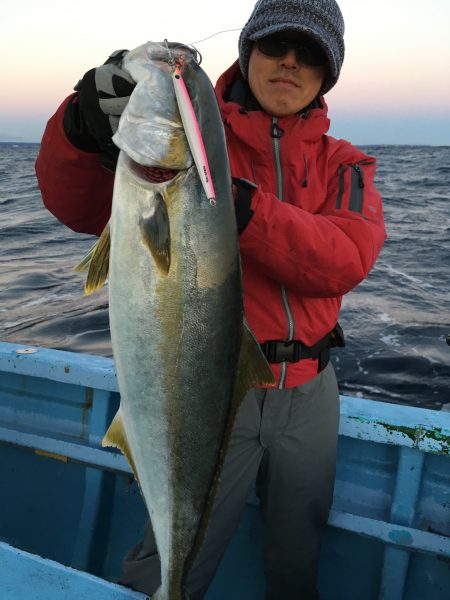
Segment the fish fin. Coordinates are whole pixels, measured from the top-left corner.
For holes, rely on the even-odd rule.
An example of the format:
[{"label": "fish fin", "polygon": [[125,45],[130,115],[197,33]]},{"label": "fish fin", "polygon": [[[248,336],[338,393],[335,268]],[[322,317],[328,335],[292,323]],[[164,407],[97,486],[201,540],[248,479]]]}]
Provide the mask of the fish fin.
[{"label": "fish fin", "polygon": [[157,266],[166,276],[169,272],[171,255],[170,250],[170,230],[169,219],[166,205],[161,194],[156,194],[153,206],[153,213],[147,217],[141,217],[139,224],[142,240],[149,250]]},{"label": "fish fin", "polygon": [[109,224],[107,224],[95,245],[91,248],[86,256],[73,269],[78,272],[87,272],[87,275],[84,287],[85,294],[89,295],[98,289],[103,286],[108,276],[109,268],[110,244],[110,231]]},{"label": "fish fin", "polygon": [[102,441],[102,447],[114,447],[120,449],[129,463],[135,477],[137,480],[137,473],[131,451],[127,439],[123,422],[121,409],[119,409],[109,427]]},{"label": "fish fin", "polygon": [[93,255],[95,251],[97,242],[90,249],[89,251],[83,258],[73,269],[74,271],[79,272],[87,272]]},{"label": "fish fin", "polygon": [[249,327],[244,319],[242,337],[238,365],[235,393],[235,399],[239,404],[250,388],[258,386],[276,385],[275,377],[262,351],[260,346]]}]

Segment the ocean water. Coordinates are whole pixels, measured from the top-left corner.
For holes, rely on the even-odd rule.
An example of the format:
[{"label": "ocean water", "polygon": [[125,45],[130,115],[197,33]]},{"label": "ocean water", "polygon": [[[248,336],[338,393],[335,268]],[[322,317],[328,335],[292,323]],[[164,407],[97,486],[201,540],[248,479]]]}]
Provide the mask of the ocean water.
[{"label": "ocean water", "polygon": [[[341,393],[390,402],[438,409],[450,407],[450,349],[445,340],[450,331],[450,147],[371,146],[362,148],[378,159],[377,183],[384,200],[385,216],[389,237],[374,268],[366,280],[345,297],[340,320],[346,335],[347,347],[332,351]],[[0,144],[0,341],[111,356],[107,288],[89,297],[83,296],[83,275],[74,272],[73,267],[96,240],[92,236],[76,234],[59,223],[43,206],[34,173],[34,162],[39,148],[38,144]]]}]

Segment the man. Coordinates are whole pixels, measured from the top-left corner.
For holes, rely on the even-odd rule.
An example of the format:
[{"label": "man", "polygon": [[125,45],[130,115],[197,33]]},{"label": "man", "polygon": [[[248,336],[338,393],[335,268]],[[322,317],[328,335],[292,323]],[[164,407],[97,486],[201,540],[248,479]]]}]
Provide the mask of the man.
[{"label": "man", "polygon": [[[374,186],[375,161],[345,141],[326,136],[329,124],[324,96],[337,82],[344,57],[344,21],[335,0],[259,0],[239,38],[239,59],[220,78],[215,88],[225,128],[233,181],[241,254],[246,317],[270,363],[277,380],[277,389],[254,389],[247,395],[238,414],[206,541],[186,582],[192,600],[202,599],[242,513],[250,486],[256,479],[265,525],[265,548],[266,600],[311,600],[319,598],[317,583],[320,542],[332,501],[339,411],[338,387],[329,359],[329,347],[344,343],[337,322],[342,297],[368,275],[386,238],[380,198]],[[111,56],[105,65],[87,73],[47,126],[36,168],[45,205],[61,220],[74,230],[99,234],[109,218],[114,166],[118,152],[110,138],[134,84],[119,67],[123,52]],[[121,582],[151,594],[158,584],[159,570],[151,527],[142,543],[128,554]]]}]

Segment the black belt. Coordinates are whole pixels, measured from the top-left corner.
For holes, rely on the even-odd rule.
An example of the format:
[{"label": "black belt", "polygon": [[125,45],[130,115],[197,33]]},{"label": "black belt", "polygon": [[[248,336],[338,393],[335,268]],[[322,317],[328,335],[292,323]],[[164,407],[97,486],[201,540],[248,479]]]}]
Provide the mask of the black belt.
[{"label": "black belt", "polygon": [[261,344],[261,348],[266,358],[269,363],[297,362],[303,359],[319,359],[318,372],[322,371],[329,362],[331,347],[341,346],[345,346],[344,336],[341,328],[338,323],[335,328],[329,333],[312,346],[307,346],[297,340],[290,341],[276,340],[269,340]]}]

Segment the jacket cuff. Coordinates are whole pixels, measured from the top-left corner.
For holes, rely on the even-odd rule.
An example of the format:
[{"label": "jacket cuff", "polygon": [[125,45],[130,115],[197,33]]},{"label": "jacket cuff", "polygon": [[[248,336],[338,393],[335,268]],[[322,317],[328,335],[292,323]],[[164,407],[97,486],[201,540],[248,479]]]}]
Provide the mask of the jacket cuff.
[{"label": "jacket cuff", "polygon": [[235,210],[238,233],[241,234],[245,229],[253,216],[254,212],[251,208],[251,204],[253,195],[258,186],[254,183],[244,178],[231,178],[234,186]]},{"label": "jacket cuff", "polygon": [[86,152],[99,153],[101,151],[95,139],[90,132],[81,113],[78,100],[78,95],[74,94],[67,104],[64,112],[63,121],[63,126],[66,136],[70,143],[78,149]]}]

